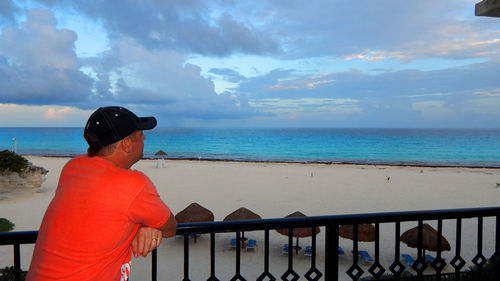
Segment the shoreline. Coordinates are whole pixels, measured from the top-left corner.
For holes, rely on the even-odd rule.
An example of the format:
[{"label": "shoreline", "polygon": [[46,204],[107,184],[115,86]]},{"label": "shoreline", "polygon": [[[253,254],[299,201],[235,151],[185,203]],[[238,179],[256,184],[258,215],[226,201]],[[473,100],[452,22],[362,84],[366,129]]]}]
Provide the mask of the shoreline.
[{"label": "shoreline", "polygon": [[[385,162],[383,161],[378,162],[366,160],[354,161],[310,161],[276,160],[256,160],[213,158],[205,158],[183,157],[164,157],[164,161],[192,161],[196,162],[200,161],[217,162],[251,163],[288,164],[302,164],[339,165],[366,166],[378,166],[401,167],[433,168],[461,168],[484,169],[500,169],[500,163],[496,166],[467,165],[441,164],[433,164],[430,162],[426,162],[420,163],[420,161],[389,161]],[[24,157],[36,157],[59,158],[73,158],[79,154],[71,154],[57,155],[43,154],[39,155],[33,154],[19,154]],[[140,160],[157,160],[162,158],[146,156]]]}]

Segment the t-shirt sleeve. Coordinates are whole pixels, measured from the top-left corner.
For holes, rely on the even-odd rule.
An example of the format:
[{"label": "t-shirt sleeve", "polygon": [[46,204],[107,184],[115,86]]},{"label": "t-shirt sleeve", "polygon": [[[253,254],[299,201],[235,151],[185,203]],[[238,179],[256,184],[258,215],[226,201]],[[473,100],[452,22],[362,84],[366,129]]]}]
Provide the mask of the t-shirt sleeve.
[{"label": "t-shirt sleeve", "polygon": [[155,228],[158,228],[165,224],[171,214],[170,210],[161,199],[157,192],[155,187],[151,181],[147,179],[142,190],[138,194],[129,207],[128,211],[128,215],[131,220],[135,223],[143,224],[144,225]]}]

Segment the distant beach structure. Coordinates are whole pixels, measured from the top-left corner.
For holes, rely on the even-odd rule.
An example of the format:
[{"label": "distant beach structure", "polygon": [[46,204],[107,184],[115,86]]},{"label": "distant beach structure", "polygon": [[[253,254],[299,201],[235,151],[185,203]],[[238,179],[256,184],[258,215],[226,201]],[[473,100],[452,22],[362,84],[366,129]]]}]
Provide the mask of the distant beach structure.
[{"label": "distant beach structure", "polygon": [[159,150],[153,155],[157,156],[157,168],[164,168],[165,166],[164,158],[168,155],[167,153],[162,150]]}]

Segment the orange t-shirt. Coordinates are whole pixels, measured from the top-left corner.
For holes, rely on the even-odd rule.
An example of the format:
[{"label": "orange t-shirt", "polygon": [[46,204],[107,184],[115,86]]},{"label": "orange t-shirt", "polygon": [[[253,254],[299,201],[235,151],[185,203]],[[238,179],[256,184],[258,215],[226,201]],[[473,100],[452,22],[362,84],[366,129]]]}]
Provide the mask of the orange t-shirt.
[{"label": "orange t-shirt", "polygon": [[81,155],[68,162],[63,169],[55,195],[46,212],[41,225],[28,275],[27,280],[120,280],[127,277],[131,258],[131,244],[140,224],[156,228],[165,224],[171,214],[169,209],[160,198],[153,183],[142,172],[117,168],[107,161],[99,157],[91,157]]}]

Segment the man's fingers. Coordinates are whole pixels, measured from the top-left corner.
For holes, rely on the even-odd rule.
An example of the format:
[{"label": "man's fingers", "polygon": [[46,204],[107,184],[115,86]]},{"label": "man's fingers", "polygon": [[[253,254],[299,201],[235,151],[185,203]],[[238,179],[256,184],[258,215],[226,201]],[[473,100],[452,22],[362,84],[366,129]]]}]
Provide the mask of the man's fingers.
[{"label": "man's fingers", "polygon": [[132,242],[131,246],[132,250],[132,251],[134,258],[137,258],[138,257],[137,246],[137,241],[135,238]]},{"label": "man's fingers", "polygon": [[161,244],[162,238],[162,234],[160,230],[149,227],[141,227],[135,237],[132,243],[132,251],[136,259],[138,256],[147,257],[148,254],[155,249]]}]

